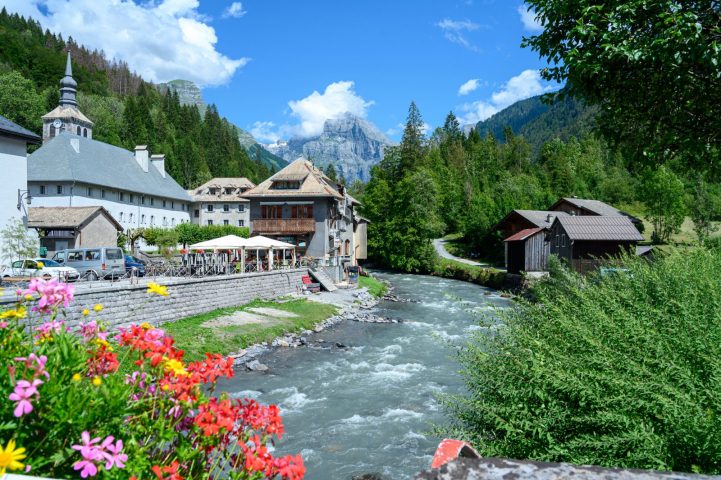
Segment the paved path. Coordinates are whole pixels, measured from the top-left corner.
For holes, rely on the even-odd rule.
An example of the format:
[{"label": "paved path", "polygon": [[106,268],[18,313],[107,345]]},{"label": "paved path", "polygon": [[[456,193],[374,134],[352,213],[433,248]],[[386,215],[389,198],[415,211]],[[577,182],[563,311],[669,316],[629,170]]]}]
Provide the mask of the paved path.
[{"label": "paved path", "polygon": [[433,242],[434,247],[439,256],[443,258],[455,261],[461,263],[473,266],[488,266],[478,262],[457,257],[449,253],[445,248],[446,240],[440,239],[434,239]]}]

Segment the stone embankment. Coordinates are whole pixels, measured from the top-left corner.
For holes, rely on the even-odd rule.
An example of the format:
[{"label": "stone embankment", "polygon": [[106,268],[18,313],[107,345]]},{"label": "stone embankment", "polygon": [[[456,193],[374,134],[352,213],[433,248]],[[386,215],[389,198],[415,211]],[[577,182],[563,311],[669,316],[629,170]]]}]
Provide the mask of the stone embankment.
[{"label": "stone embankment", "polygon": [[[248,370],[260,372],[266,372],[270,368],[258,360],[260,356],[268,353],[277,348],[296,348],[311,345],[327,345],[323,340],[315,338],[315,334],[320,333],[344,321],[353,321],[363,323],[402,323],[400,319],[389,318],[376,315],[371,311],[381,300],[373,296],[364,289],[352,294],[355,300],[351,305],[342,306],[338,313],[317,324],[313,330],[305,330],[294,333],[288,333],[269,342],[254,345],[230,355],[235,358],[235,367],[244,367]],[[411,302],[411,300],[402,299],[388,292],[382,299],[394,302]],[[330,345],[339,348],[348,348],[344,344],[337,343]]]}]

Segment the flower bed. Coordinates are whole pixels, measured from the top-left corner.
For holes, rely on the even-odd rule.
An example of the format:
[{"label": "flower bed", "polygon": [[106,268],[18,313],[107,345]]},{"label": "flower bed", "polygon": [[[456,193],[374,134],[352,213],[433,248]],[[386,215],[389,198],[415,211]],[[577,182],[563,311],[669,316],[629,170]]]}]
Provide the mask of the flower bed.
[{"label": "flower bed", "polygon": [[[267,478],[302,479],[305,471],[301,456],[274,457],[271,453],[273,442],[284,434],[284,429],[277,405],[264,406],[250,399],[235,399],[214,393],[217,379],[233,375],[233,359],[208,354],[203,361],[185,363],[182,350],[173,347],[173,339],[162,330],[146,324],[134,325],[112,336],[100,321],[102,306],[82,312],[88,320],[73,331],[65,326],[63,319],[73,300],[74,286],[34,278],[26,290],[19,291],[16,307],[0,313],[0,394],[6,399],[0,403],[0,477],[7,471],[31,472],[35,475],[58,478],[158,479],[163,480],[226,478],[235,479],[258,479]],[[148,287],[148,295],[168,296],[165,287],[153,284]]]}]

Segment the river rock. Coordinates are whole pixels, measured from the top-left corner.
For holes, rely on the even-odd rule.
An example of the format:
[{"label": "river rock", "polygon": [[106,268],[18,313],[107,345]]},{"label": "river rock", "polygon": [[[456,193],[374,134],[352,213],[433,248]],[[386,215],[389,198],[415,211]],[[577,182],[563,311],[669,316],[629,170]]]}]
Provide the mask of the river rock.
[{"label": "river rock", "polygon": [[364,474],[358,475],[352,477],[352,480],[390,480],[388,477],[383,475],[379,473],[368,473]]},{"label": "river rock", "polygon": [[287,340],[283,339],[279,339],[279,340],[274,341],[277,347],[289,347],[290,345],[290,344]]},{"label": "river rock", "polygon": [[247,369],[253,371],[261,372],[265,372],[269,370],[269,368],[267,365],[263,364],[257,360],[253,360],[253,361],[247,363],[246,366]]}]

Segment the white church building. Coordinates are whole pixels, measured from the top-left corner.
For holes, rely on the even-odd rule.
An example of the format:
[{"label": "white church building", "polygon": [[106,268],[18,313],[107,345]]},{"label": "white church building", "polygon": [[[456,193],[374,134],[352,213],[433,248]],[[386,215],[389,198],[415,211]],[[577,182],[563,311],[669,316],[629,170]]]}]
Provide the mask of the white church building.
[{"label": "white church building", "polygon": [[140,145],[131,151],[92,139],[93,122],[79,111],[76,98],[77,84],[72,75],[71,59],[69,53],[65,75],[60,82],[60,100],[57,108],[43,116],[43,146],[29,156],[27,163],[27,188],[32,198],[33,207],[103,206],[125,230],[149,227],[162,227],[171,228],[178,224],[190,222],[190,196],[165,170],[165,157],[161,154],[151,154],[146,146]]}]

